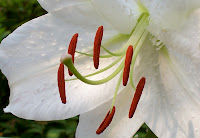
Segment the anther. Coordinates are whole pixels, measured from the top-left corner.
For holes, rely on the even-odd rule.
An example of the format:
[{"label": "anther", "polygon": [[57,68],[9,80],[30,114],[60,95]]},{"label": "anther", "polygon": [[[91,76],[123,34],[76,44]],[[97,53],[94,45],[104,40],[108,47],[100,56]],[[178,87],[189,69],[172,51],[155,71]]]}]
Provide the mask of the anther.
[{"label": "anther", "polygon": [[64,71],[64,65],[65,64],[61,63],[60,64],[57,75],[58,75],[57,78],[58,82],[58,86],[61,100],[64,105],[66,102],[65,87]]},{"label": "anther", "polygon": [[126,54],[125,63],[123,75],[123,85],[126,86],[128,81],[129,76],[130,68],[131,63],[133,54],[133,47],[134,46],[130,45],[127,50]]},{"label": "anther", "polygon": [[134,114],[136,109],[141,96],[145,83],[145,79],[146,78],[142,77],[139,82],[136,88],[136,91],[133,98],[131,106],[129,112],[129,118],[132,118]]},{"label": "anther", "polygon": [[97,31],[96,34],[94,41],[93,57],[94,65],[95,68],[98,69],[99,63],[100,50],[102,38],[103,36],[103,26],[100,26]]},{"label": "anther", "polygon": [[113,108],[110,114],[110,111],[108,112],[105,118],[99,127],[96,132],[96,134],[100,134],[108,127],[112,120],[115,113],[115,106],[113,106]]},{"label": "anther", "polygon": [[[74,64],[74,57],[77,43],[78,37],[78,33],[77,33],[75,34],[74,35],[71,40],[68,48],[68,52],[71,56],[72,54],[72,60]],[[72,76],[73,74],[68,68],[69,75]]]}]

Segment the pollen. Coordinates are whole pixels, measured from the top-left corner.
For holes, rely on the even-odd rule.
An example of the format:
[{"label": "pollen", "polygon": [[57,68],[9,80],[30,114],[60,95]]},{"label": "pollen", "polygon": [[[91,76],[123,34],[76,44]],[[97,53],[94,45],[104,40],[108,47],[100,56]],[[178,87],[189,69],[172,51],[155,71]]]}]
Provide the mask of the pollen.
[{"label": "pollen", "polygon": [[95,68],[98,69],[99,63],[100,50],[103,34],[103,26],[100,26],[97,31],[96,34],[94,41],[93,57],[94,65]]},{"label": "pollen", "polygon": [[136,109],[141,96],[145,83],[145,79],[146,78],[142,77],[139,82],[136,88],[136,91],[133,98],[131,106],[129,112],[129,118],[132,118],[134,114]]},{"label": "pollen", "polygon": [[[77,43],[78,37],[78,33],[77,33],[75,34],[74,35],[71,40],[68,48],[68,52],[71,56],[72,54],[72,60],[74,64],[74,57]],[[69,69],[68,71],[70,76],[74,75],[73,74]]]},{"label": "pollen", "polygon": [[109,111],[103,121],[100,125],[96,132],[96,134],[101,134],[110,124],[112,120],[115,113],[115,106],[113,106],[113,108],[110,114],[110,111]]},{"label": "pollen", "polygon": [[60,64],[57,75],[58,85],[60,97],[63,104],[66,104],[66,100],[65,87],[64,71],[64,65],[65,64],[61,63]]},{"label": "pollen", "polygon": [[133,47],[134,46],[130,45],[127,50],[126,54],[125,63],[123,75],[123,85],[126,86],[128,81],[129,76],[130,68],[131,63],[133,54]]}]

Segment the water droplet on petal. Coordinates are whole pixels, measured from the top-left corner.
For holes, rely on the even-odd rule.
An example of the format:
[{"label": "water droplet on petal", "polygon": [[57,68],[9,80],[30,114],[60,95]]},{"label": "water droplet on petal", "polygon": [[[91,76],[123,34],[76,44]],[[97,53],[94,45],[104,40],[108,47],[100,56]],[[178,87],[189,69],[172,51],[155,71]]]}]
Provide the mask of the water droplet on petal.
[{"label": "water droplet on petal", "polygon": [[56,42],[54,42],[53,41],[52,46],[55,46],[56,44]]},{"label": "water droplet on petal", "polygon": [[46,56],[46,54],[41,54],[41,56]]},{"label": "water droplet on petal", "polygon": [[199,44],[199,50],[200,48],[200,42]]}]

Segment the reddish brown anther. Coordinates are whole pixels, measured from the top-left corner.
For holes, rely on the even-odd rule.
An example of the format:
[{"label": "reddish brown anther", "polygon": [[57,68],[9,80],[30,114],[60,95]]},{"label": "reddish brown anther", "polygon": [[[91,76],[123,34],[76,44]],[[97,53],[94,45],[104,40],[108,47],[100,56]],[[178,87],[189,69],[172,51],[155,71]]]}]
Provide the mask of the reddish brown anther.
[{"label": "reddish brown anther", "polygon": [[141,96],[145,83],[145,79],[146,78],[142,77],[139,82],[136,88],[136,91],[133,98],[131,106],[129,112],[129,118],[132,118],[134,114],[136,109]]},{"label": "reddish brown anther", "polygon": [[61,63],[60,64],[57,75],[58,75],[57,78],[58,82],[58,86],[61,100],[64,105],[66,102],[65,87],[64,71],[64,65],[65,64]]},{"label": "reddish brown anther", "polygon": [[129,76],[130,68],[131,63],[133,54],[133,47],[134,46],[130,45],[127,50],[126,54],[125,63],[123,75],[123,85],[126,86],[128,81]]},{"label": "reddish brown anther", "polygon": [[99,63],[100,50],[102,38],[103,36],[103,26],[100,26],[97,31],[96,34],[94,41],[93,57],[94,65],[95,68],[98,69]]},{"label": "reddish brown anther", "polygon": [[112,120],[115,113],[115,106],[113,106],[113,108],[110,114],[110,111],[109,111],[103,121],[100,125],[96,132],[96,134],[100,134],[108,127]]},{"label": "reddish brown anther", "polygon": [[[78,33],[77,33],[75,34],[74,35],[71,40],[68,48],[68,52],[71,56],[72,54],[72,60],[74,64],[74,57],[77,43],[78,37]],[[69,69],[68,71],[70,76],[74,75],[73,74]]]}]

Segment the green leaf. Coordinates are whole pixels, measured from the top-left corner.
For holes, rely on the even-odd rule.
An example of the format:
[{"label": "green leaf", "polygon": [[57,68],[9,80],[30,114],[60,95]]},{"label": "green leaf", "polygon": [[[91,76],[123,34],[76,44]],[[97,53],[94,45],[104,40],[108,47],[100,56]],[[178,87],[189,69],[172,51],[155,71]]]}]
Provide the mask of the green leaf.
[{"label": "green leaf", "polygon": [[65,134],[65,130],[63,129],[53,129],[49,131],[48,130],[47,137],[48,138],[59,138],[60,134],[64,132]]}]

